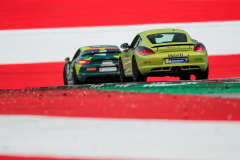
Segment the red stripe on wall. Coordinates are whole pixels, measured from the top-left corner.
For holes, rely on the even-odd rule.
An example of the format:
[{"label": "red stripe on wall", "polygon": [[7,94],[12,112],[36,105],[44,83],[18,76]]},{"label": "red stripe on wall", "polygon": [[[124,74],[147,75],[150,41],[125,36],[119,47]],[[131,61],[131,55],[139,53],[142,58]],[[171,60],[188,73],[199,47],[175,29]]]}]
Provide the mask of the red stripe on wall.
[{"label": "red stripe on wall", "polygon": [[[28,156],[30,157],[18,156],[5,156],[1,155],[3,156],[0,155],[0,159],[3,160],[110,160],[110,159],[103,159],[97,158],[93,159],[89,158],[56,158],[40,157],[32,157]],[[111,158],[111,160],[120,160],[122,159],[113,159]],[[136,160],[135,158],[134,160]]]},{"label": "red stripe on wall", "polygon": [[[51,63],[36,63],[30,64],[0,65],[0,89],[22,89],[28,87],[38,87],[55,86],[59,86],[63,85],[63,67],[66,62],[53,62]],[[210,73],[209,76],[210,79],[219,78],[240,77],[240,66],[239,64],[240,54],[236,55],[220,56],[209,56]],[[149,77],[147,81],[156,81],[175,80],[179,80],[179,78],[171,77]]]},{"label": "red stripe on wall", "polygon": [[1,65],[0,66],[0,89],[22,89],[28,87],[52,86],[61,85],[63,84],[63,70],[64,62],[54,62],[50,63],[42,63],[22,64]]},{"label": "red stripe on wall", "polygon": [[98,1],[94,0],[48,0],[35,1],[31,0],[2,0],[0,3],[0,29],[16,29],[39,28],[77,27],[86,26],[99,26],[120,25],[143,24],[165,23],[188,22],[224,21],[240,20],[240,12],[239,8],[240,4],[240,0],[230,0],[226,1],[222,0],[206,1],[196,0],[198,1],[190,0],[133,0],[123,0],[119,1],[105,0]]}]

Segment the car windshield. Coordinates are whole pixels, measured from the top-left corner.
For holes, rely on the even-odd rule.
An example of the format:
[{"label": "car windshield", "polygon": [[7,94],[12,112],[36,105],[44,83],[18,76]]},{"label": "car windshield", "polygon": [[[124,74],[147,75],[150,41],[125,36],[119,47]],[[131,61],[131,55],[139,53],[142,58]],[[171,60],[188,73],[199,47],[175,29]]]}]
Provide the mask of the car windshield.
[{"label": "car windshield", "polygon": [[185,34],[183,33],[159,33],[155,34],[149,35],[147,37],[152,44],[166,43],[179,42],[187,42],[187,38]]},{"label": "car windshield", "polygon": [[104,56],[119,55],[117,54],[121,53],[120,49],[116,47],[104,47],[102,48],[92,48],[84,50],[83,55],[87,55],[91,54],[95,56]]}]

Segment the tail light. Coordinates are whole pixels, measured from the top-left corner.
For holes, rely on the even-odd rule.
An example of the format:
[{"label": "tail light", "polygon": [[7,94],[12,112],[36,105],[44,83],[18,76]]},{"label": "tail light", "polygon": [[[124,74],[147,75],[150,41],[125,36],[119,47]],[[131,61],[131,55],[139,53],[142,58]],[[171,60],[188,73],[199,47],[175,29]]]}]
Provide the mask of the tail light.
[{"label": "tail light", "polygon": [[141,54],[143,56],[155,54],[156,53],[152,50],[146,47],[140,46],[135,49],[140,53],[138,54]]},{"label": "tail light", "polygon": [[80,65],[86,65],[91,63],[87,60],[79,60],[78,63]]},{"label": "tail light", "polygon": [[194,48],[194,52],[205,52],[205,47],[201,46],[197,46]]}]

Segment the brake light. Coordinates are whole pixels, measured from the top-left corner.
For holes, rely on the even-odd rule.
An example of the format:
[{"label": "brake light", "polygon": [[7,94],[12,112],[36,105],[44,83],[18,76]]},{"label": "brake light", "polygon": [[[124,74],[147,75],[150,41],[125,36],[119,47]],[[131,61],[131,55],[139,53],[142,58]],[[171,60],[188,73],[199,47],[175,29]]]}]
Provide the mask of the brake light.
[{"label": "brake light", "polygon": [[150,49],[144,49],[138,52],[140,53],[140,54],[144,56],[148,55],[155,54],[154,51],[153,51]]},{"label": "brake light", "polygon": [[79,60],[78,63],[80,65],[86,65],[91,63],[87,60]]},{"label": "brake light", "polygon": [[201,46],[197,46],[194,48],[194,52],[205,52],[205,47]]}]

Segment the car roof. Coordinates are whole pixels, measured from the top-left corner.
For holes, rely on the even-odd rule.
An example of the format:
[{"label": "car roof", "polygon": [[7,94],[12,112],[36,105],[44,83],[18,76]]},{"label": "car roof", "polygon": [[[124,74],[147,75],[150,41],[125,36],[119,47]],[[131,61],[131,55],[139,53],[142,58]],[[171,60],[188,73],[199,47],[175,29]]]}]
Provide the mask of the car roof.
[{"label": "car roof", "polygon": [[95,45],[91,46],[84,46],[87,47],[92,48],[96,48],[109,47],[117,47],[118,49],[118,46],[114,45]]},{"label": "car roof", "polygon": [[150,30],[144,31],[139,33],[139,35],[144,35],[145,36],[158,33],[175,33],[173,32],[178,33],[187,33],[183,30],[177,29],[153,29],[155,30]]},{"label": "car roof", "polygon": [[89,46],[81,47],[80,49],[82,52],[87,49],[94,48],[98,48],[111,47],[115,47],[119,49],[119,47],[115,45],[92,45],[94,46]]}]

